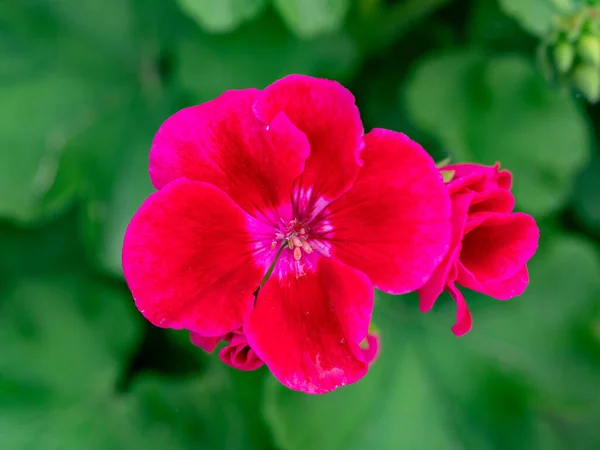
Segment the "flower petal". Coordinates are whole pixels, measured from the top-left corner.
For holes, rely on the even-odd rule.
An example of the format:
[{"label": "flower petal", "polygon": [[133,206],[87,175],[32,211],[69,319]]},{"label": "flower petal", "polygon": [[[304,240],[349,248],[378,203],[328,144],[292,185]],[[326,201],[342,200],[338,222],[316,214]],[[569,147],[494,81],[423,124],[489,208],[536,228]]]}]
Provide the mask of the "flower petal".
[{"label": "flower petal", "polygon": [[449,250],[441,263],[436,268],[428,282],[418,290],[419,300],[419,307],[422,312],[428,312],[433,306],[438,297],[442,293],[447,282],[450,272],[453,268],[460,254],[462,238],[470,205],[473,197],[473,193],[466,193],[462,194],[457,194],[452,197],[452,214],[451,219],[452,235]]},{"label": "flower petal", "polygon": [[459,337],[469,332],[472,327],[472,318],[466,302],[460,290],[451,282],[445,287],[457,304],[456,321],[451,329],[454,334]]},{"label": "flower petal", "polygon": [[[360,272],[330,258],[320,258],[316,266],[316,271],[308,271],[299,277],[289,270],[276,270],[259,292],[255,308],[244,328],[249,344],[281,383],[292,389],[312,393],[324,393],[357,381],[366,374],[368,367],[359,345],[367,336],[373,305],[373,289],[367,277]],[[284,269],[288,264],[284,261]]]},{"label": "flower petal", "polygon": [[497,213],[479,213],[473,217],[473,222],[478,225],[472,229],[472,224],[468,224],[460,256],[460,261],[479,283],[483,285],[493,282],[505,281],[519,272],[536,251],[538,245],[539,231],[534,219],[529,215],[522,213],[501,214]]},{"label": "flower petal", "polygon": [[160,189],[175,179],[183,177],[213,184],[221,189],[250,214],[257,217],[262,213],[268,214],[270,220],[281,203],[289,204],[293,181],[304,171],[304,162],[311,152],[306,136],[293,125],[283,113],[274,115],[263,124],[252,114],[252,105],[260,91],[253,89],[237,91],[228,91],[216,99],[200,105],[183,109],[172,116],[163,124],[155,136],[150,154],[150,175],[155,188]]},{"label": "flower petal", "polygon": [[220,336],[214,337],[207,337],[200,334],[196,332],[190,332],[190,339],[193,344],[208,353],[212,353],[216,347],[222,339]]},{"label": "flower petal", "polygon": [[474,195],[469,212],[471,214],[482,212],[489,212],[510,213],[514,208],[515,203],[513,194],[509,190],[497,188],[495,189],[480,193]]},{"label": "flower petal", "polygon": [[245,336],[242,332],[236,332],[232,334],[229,344],[219,352],[219,357],[222,362],[236,369],[246,371],[256,370],[264,365],[263,361],[260,359],[250,347]]},{"label": "flower petal", "polygon": [[366,338],[360,345],[363,355],[363,357],[368,364],[373,364],[377,358],[379,354],[380,348],[380,337],[376,334],[370,334]]},{"label": "flower petal", "polygon": [[470,163],[463,163],[444,166],[443,170],[454,170],[454,175],[452,180],[448,185],[451,195],[466,188],[476,192],[484,192],[490,189],[501,189],[510,190],[512,183],[512,174],[506,170],[500,170],[500,164],[497,163],[493,166],[488,166]]},{"label": "flower petal", "polygon": [[360,165],[359,153],[362,147],[363,126],[352,94],[337,82],[300,75],[291,75],[273,83],[258,95],[254,108],[255,115],[265,123],[269,123],[276,115],[283,111],[295,126],[305,133],[310,143],[311,154],[306,163],[304,172],[295,195],[297,200],[296,204],[303,209],[294,213],[305,218],[314,208],[317,203],[322,204],[338,197],[350,188],[359,171]]},{"label": "flower petal", "polygon": [[479,283],[471,273],[463,266],[459,268],[458,282],[464,286],[499,300],[507,300],[520,295],[524,292],[529,282],[528,269],[524,266],[513,276],[506,280],[495,282],[490,282],[483,284]]},{"label": "flower petal", "polygon": [[170,183],[160,191],[153,194],[147,199],[133,218],[126,232],[123,250],[123,267],[125,276],[138,308],[147,319],[157,326],[195,331],[205,336],[220,336],[239,327],[252,308],[254,300],[253,294],[266,270],[253,259],[253,237],[247,230],[252,218],[245,213],[221,190],[209,184],[182,179]]},{"label": "flower petal", "polygon": [[416,143],[403,134],[377,128],[365,136],[364,165],[353,188],[326,208],[323,217],[327,225],[321,239],[330,243],[331,256],[367,274],[376,287],[389,293],[400,294],[415,290],[423,285],[446,254],[451,234],[450,219],[450,199],[441,175],[431,157]]}]

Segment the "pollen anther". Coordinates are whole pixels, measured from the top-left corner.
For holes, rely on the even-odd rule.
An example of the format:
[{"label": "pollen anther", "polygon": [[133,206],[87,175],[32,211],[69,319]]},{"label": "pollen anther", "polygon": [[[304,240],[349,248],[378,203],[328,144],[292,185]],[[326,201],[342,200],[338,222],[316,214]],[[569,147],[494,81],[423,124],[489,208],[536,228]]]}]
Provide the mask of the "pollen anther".
[{"label": "pollen anther", "polygon": [[301,259],[302,253],[300,247],[296,247],[295,249],[294,247],[293,255],[295,260],[298,261]]}]

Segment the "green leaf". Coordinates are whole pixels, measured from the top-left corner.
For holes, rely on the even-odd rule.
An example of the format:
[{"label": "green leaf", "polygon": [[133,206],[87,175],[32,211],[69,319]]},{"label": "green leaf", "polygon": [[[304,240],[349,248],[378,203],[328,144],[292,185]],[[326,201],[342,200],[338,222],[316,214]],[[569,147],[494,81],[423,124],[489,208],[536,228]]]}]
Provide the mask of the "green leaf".
[{"label": "green leaf", "polygon": [[579,11],[589,4],[588,0],[499,0],[499,5],[507,15],[511,16],[519,22],[524,29],[540,37],[545,37],[552,28],[555,21],[558,17]]},{"label": "green leaf", "polygon": [[407,111],[417,125],[438,137],[442,145],[459,160],[490,164],[498,161],[514,175],[514,192],[519,208],[540,216],[555,210],[563,204],[568,197],[577,172],[587,162],[591,138],[584,116],[571,100],[550,89],[527,61],[517,56],[488,58],[476,53],[454,52],[429,57],[419,64],[405,87]]},{"label": "green leaf", "polygon": [[234,32],[225,36],[213,36],[202,33],[198,30],[182,43],[178,50],[179,69],[177,75],[179,83],[193,95],[193,102],[198,103],[212,99],[229,89],[262,88],[276,80],[292,73],[300,73],[337,79],[347,78],[356,67],[358,55],[354,44],[347,36],[340,34],[304,41],[298,39],[291,35],[279,21],[269,13],[260,20],[243,26]]},{"label": "green leaf", "polygon": [[4,105],[0,114],[0,141],[5,149],[0,154],[0,190],[5,194],[0,197],[0,216],[23,222],[29,222],[44,218],[61,210],[76,197],[79,188],[72,182],[63,183],[61,168],[63,154],[72,140],[92,126],[100,115],[122,95],[124,77],[120,72],[120,67],[103,47],[96,47],[87,37],[74,34],[56,18],[42,13],[45,9],[28,9],[11,1],[0,6],[0,13],[3,18],[0,29],[3,38],[0,42],[0,57],[14,63],[8,70],[0,70],[0,96]]},{"label": "green leaf", "polygon": [[220,33],[232,31],[242,23],[251,20],[261,13],[266,4],[266,0],[221,0],[217,1],[211,0],[178,0],[181,7],[187,14],[193,18],[205,29],[210,32]]},{"label": "green leaf", "polygon": [[590,229],[600,233],[600,157],[596,154],[592,159],[590,163],[580,175],[577,179],[574,195],[574,207],[577,217]]},{"label": "green leaf", "polygon": [[469,40],[489,50],[493,49],[496,50],[513,52],[517,48],[529,48],[531,44],[531,37],[529,33],[521,27],[519,23],[511,16],[506,14],[497,0],[480,0],[473,3],[470,20],[468,22]]},{"label": "green leaf", "polygon": [[70,393],[81,392],[98,393],[114,387],[120,374],[122,360],[130,354],[139,337],[139,325],[130,296],[124,291],[74,275],[39,278],[26,278],[4,294],[0,307],[0,340],[3,344],[3,350],[0,354],[0,371],[3,377],[27,384]]},{"label": "green leaf", "polygon": [[[79,158],[77,166],[85,168],[91,174],[83,184],[86,197],[82,213],[82,228],[86,246],[91,259],[105,272],[122,278],[121,254],[123,239],[128,223],[142,203],[154,190],[148,172],[148,155],[153,137],[161,122],[150,117],[144,109],[144,105],[135,102],[108,116],[93,130],[76,143],[76,148],[86,147],[89,151],[83,155],[77,151],[75,156]],[[165,120],[171,113],[165,111],[162,114]]]},{"label": "green leaf", "polygon": [[54,17],[61,28],[67,28],[79,36],[84,37],[96,46],[106,48],[111,54],[118,55],[123,58],[131,58],[136,50],[135,41],[135,19],[132,4],[135,0],[105,0],[101,2],[83,2],[76,0],[36,0],[37,6],[45,14]]},{"label": "green leaf", "polygon": [[350,4],[349,0],[274,0],[274,5],[279,13],[293,31],[300,36],[304,38],[310,38],[335,31],[341,28]]},{"label": "green leaf", "polygon": [[[140,419],[135,428],[148,432],[147,441],[151,448],[166,448],[247,449],[270,449],[264,425],[256,414],[264,372],[242,373],[243,377],[238,376],[233,370],[218,363],[201,376],[188,379],[167,381],[156,376],[142,376],[133,386],[131,394],[132,409]],[[243,396],[253,396],[249,403],[245,403]],[[164,443],[160,447],[155,442]]]},{"label": "green leaf", "polygon": [[[477,305],[477,300],[486,302],[484,307],[474,313],[474,329],[464,340],[467,345],[500,361],[506,370],[518,372],[523,380],[528,380],[542,394],[544,405],[557,407],[560,411],[564,405],[600,405],[598,398],[589,397],[600,375],[600,359],[595,351],[594,321],[600,311],[600,264],[596,249],[584,240],[557,235],[552,237],[551,243],[541,250],[530,265],[530,285],[524,295],[507,303],[491,304],[488,299],[473,295],[472,303]],[[564,380],[577,380],[576,384]]]},{"label": "green leaf", "polygon": [[[7,194],[0,196],[0,216],[9,216],[21,221],[29,221],[36,218],[42,201],[53,185],[56,178],[61,153],[69,139],[87,125],[87,119],[91,113],[90,108],[98,99],[91,85],[77,76],[61,69],[45,68],[43,77],[25,77],[8,84],[0,84],[0,96],[3,100],[0,134],[0,139],[7,150],[0,153],[0,190]],[[23,126],[24,121],[28,124],[25,130]]]},{"label": "green leaf", "polygon": [[551,0],[499,0],[500,5],[508,15],[512,16],[526,29],[530,32],[539,36],[544,36],[551,28],[553,17],[557,14],[557,10]]},{"label": "green leaf", "polygon": [[[153,375],[144,375],[135,380],[130,392],[121,394],[107,393],[100,397],[78,396],[44,390],[34,385],[26,385],[0,380],[0,433],[4,447],[8,450],[34,450],[58,447],[62,450],[123,450],[136,449],[159,450],[167,448],[175,450],[214,449],[226,448],[233,450],[268,450],[272,448],[266,435],[256,435],[257,429],[265,426],[256,420],[248,420],[259,404],[245,405],[236,394],[236,384],[224,366],[217,371],[186,379],[168,379]],[[244,374],[259,384],[252,387],[257,396],[260,392],[260,379],[252,374]],[[252,406],[254,410],[245,408]]]},{"label": "green leaf", "polygon": [[[6,224],[0,224],[0,249],[0,279],[8,280],[12,283],[18,282],[21,277],[37,275],[54,271],[58,268],[62,270],[70,270],[79,269],[84,256],[80,243],[73,237],[77,235],[77,224],[75,214],[71,213],[51,222],[45,223],[43,227],[28,229],[22,229]],[[35,254],[35,258],[30,257]],[[4,282],[0,283],[4,286]]]},{"label": "green leaf", "polygon": [[[594,317],[591,313],[600,293],[600,264],[593,248],[582,241],[554,235],[554,244],[535,258],[530,267],[531,288],[520,298],[505,302],[469,295],[469,302],[474,318],[474,329],[464,338],[454,338],[449,329],[454,317],[454,304],[447,296],[439,299],[434,312],[423,314],[418,312],[416,296],[394,297],[378,293],[374,319],[381,331],[382,352],[365,378],[355,384],[322,396],[311,396],[288,390],[271,379],[265,397],[264,410],[279,445],[284,449],[353,449],[476,448],[481,449],[588,448],[594,435],[591,417],[592,405],[600,403],[590,393],[600,372],[600,360],[593,361],[593,347],[580,333],[589,327]],[[559,419],[566,433],[560,435],[552,424]],[[565,401],[570,398],[574,403],[553,403],[558,397]],[[582,385],[575,387],[571,380],[584,380]],[[581,434],[569,434],[577,429]]]}]

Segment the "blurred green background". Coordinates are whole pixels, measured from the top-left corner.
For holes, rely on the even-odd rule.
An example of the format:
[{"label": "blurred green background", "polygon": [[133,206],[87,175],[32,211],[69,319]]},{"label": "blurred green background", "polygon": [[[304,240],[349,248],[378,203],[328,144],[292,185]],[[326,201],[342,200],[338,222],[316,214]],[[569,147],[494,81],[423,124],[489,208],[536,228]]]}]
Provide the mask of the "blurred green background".
[{"label": "blurred green background", "polygon": [[[0,448],[4,450],[237,449],[327,450],[366,449],[600,449],[600,161],[597,145],[600,109],[559,83],[547,83],[538,56],[556,16],[564,16],[591,2],[570,0],[0,0]],[[451,154],[455,161],[500,162],[514,173],[517,208],[535,215],[542,231],[540,249],[530,264],[531,285],[523,297],[505,302],[468,294],[475,324],[470,334],[458,339],[450,332],[455,310],[450,297],[442,296],[432,313],[420,314],[416,297],[377,296],[374,324],[381,330],[383,351],[366,379],[322,397],[291,392],[276,383],[266,369],[248,373],[233,371],[189,344],[187,334],[153,328],[137,313],[122,278],[120,255],[123,232],[131,216],[152,189],[147,173],[148,148],[159,124],[178,109],[208,100],[231,88],[262,87],[291,72],[337,79],[354,92],[367,130],[377,126],[405,132],[423,144],[437,160]]]}]

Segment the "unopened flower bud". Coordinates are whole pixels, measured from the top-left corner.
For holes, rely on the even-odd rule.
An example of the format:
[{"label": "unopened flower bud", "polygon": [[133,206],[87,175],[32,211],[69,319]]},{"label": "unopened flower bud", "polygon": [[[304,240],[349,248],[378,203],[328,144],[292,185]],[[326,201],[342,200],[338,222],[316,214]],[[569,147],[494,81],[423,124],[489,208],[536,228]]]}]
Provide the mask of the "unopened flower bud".
[{"label": "unopened flower bud", "polygon": [[573,46],[569,42],[563,41],[557,44],[554,49],[554,60],[557,68],[559,72],[564,73],[568,72],[571,68],[575,57],[575,52]]},{"label": "unopened flower bud", "polygon": [[596,35],[587,34],[582,36],[579,40],[577,44],[578,53],[582,60],[596,66],[600,66],[600,40]]},{"label": "unopened flower bud", "polygon": [[580,64],[575,68],[572,77],[573,86],[580,91],[590,102],[596,102],[600,97],[600,73],[597,67],[589,64]]}]

